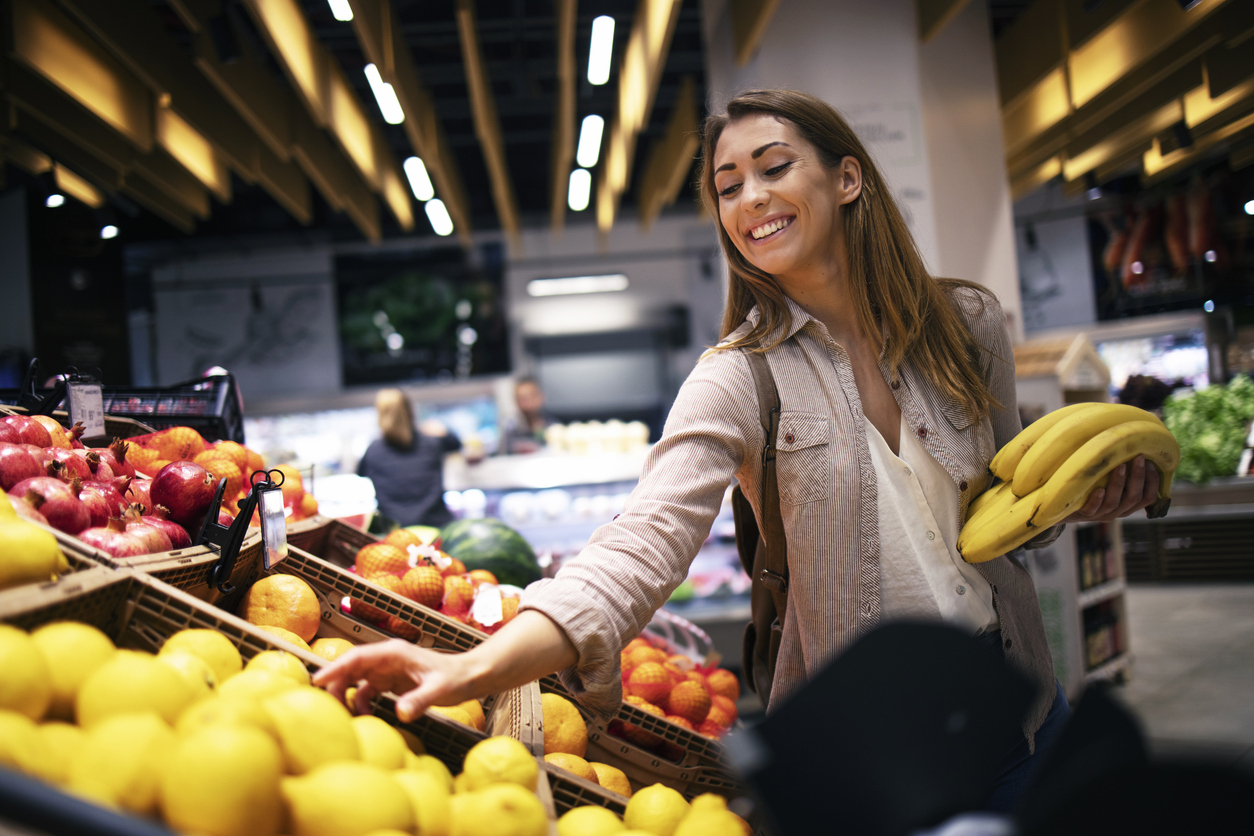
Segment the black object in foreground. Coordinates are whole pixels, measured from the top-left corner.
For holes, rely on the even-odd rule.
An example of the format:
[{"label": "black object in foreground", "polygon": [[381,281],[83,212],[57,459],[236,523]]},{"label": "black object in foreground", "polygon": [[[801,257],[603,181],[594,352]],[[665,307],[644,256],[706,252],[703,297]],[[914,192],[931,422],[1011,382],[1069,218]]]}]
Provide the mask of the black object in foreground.
[{"label": "black object in foreground", "polygon": [[0,766],[0,822],[26,827],[48,836],[174,836],[173,832],[154,821],[118,812],[70,795],[41,782]]}]

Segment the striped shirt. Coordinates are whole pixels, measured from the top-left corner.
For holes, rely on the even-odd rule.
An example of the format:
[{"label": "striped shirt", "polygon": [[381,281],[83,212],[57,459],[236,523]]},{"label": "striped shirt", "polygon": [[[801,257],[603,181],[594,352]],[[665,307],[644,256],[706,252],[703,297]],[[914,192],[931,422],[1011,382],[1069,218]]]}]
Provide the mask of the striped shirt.
[{"label": "striped shirt", "polygon": [[[640,481],[618,519],[598,529],[579,556],[563,565],[557,577],[528,586],[521,605],[544,613],[563,629],[577,650],[578,663],[560,676],[585,706],[608,717],[618,709],[622,695],[619,650],[638,634],[684,579],[719,510],[726,487],[735,477],[759,516],[763,436],[749,363],[740,351],[707,352],[680,389],[661,438],[647,457]],[[820,322],[786,298],[791,319],[785,340],[766,354],[781,400],[776,462],[790,578],[787,611],[768,712],[881,619],[880,554],[876,476],[867,441],[864,416],[849,358]],[[946,398],[909,362],[895,375],[882,360],[881,368],[909,428],[959,488],[959,519],[964,519],[969,503],[991,484],[988,465],[997,449],[1019,432],[1012,350],[1000,305],[988,295],[960,288],[951,297],[982,351],[979,362],[983,376],[1001,408],[980,419]],[[1039,692],[1023,725],[1030,746],[1055,694],[1052,665],[1033,582],[1013,554],[977,565],[992,590],[1006,656],[1030,677]],[[1054,528],[1037,537],[1032,546],[1049,545],[1061,530]],[[758,318],[757,309],[729,340],[747,331]]]}]

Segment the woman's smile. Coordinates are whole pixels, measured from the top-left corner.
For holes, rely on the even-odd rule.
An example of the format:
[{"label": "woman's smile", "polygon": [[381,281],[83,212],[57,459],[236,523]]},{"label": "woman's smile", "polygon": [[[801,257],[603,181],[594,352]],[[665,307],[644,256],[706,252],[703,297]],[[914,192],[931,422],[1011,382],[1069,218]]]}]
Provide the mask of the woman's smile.
[{"label": "woman's smile", "polygon": [[795,219],[795,215],[773,217],[750,227],[748,233],[754,244],[760,245],[776,239],[782,235]]}]

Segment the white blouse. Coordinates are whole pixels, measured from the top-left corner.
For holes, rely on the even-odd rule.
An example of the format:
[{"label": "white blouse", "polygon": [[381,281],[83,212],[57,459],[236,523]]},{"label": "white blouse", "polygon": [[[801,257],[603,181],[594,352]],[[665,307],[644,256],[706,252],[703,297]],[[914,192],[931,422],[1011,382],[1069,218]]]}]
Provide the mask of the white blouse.
[{"label": "white blouse", "polygon": [[999,628],[990,584],[976,568],[963,560],[956,547],[958,532],[958,488],[944,468],[930,455],[910,429],[903,414],[900,434],[900,453],[896,456],[870,420],[866,421],[868,445],[876,473],[880,547],[881,615],[883,619],[941,619],[977,635]]}]

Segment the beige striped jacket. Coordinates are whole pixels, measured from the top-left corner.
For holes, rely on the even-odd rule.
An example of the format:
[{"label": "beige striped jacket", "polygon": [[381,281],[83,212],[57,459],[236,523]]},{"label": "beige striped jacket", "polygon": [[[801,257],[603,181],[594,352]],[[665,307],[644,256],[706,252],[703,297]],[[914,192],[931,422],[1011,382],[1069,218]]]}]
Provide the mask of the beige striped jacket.
[{"label": "beige striped jacket", "polygon": [[[762,434],[749,363],[739,351],[707,352],[684,383],[669,414],[663,436],[647,458],[639,483],[618,519],[598,529],[578,557],[565,563],[555,578],[535,583],[525,591],[521,606],[545,613],[562,627],[578,651],[578,664],[560,675],[587,708],[609,716],[621,701],[620,649],[642,629],[684,579],[718,512],[727,486],[735,477],[756,507],[760,493]],[[766,354],[781,398],[777,467],[790,577],[788,607],[772,690],[771,710],[880,619],[879,558],[876,478],[865,434],[863,413],[848,355],[828,335],[825,327],[789,299],[791,323],[785,340]],[[987,466],[996,450],[1020,431],[1012,353],[1000,305],[990,296],[965,288],[950,294],[983,352],[979,364],[1000,409],[978,420],[941,396],[913,365],[905,364],[896,376],[881,366],[906,421],[959,488],[959,519],[992,479]],[[1053,671],[1034,584],[1013,554],[978,566],[992,586],[1006,657],[1028,674],[1040,690],[1023,728],[1031,744],[1054,695]],[[1035,539],[1032,548],[1051,544],[1061,530],[1055,527]],[[757,320],[756,308],[738,334]]]}]

